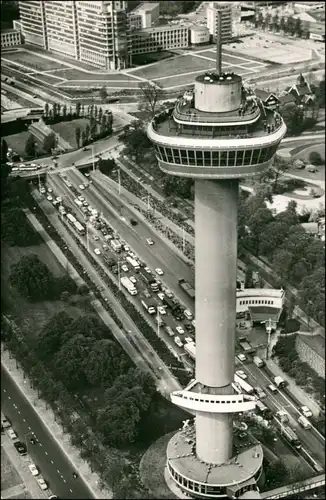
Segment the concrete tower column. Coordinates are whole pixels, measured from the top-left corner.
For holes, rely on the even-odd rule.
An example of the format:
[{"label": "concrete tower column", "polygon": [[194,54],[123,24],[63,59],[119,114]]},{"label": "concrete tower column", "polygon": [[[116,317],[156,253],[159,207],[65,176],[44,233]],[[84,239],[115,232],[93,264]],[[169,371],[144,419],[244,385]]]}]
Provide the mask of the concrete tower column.
[{"label": "concrete tower column", "polygon": [[[233,392],[231,386],[234,374],[235,326],[237,257],[237,218],[238,180],[199,180],[195,179],[195,229],[196,233],[195,252],[196,269],[195,273],[196,289],[196,379],[202,386],[202,392],[210,394],[229,394]],[[198,412],[196,416],[196,443],[198,457],[208,463],[222,463],[232,457],[232,417],[229,413],[219,414]]]}]

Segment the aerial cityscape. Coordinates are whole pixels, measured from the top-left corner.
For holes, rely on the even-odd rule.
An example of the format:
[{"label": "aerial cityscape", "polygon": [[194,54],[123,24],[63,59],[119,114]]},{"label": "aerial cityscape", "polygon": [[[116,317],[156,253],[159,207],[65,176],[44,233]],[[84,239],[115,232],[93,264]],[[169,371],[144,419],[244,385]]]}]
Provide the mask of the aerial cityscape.
[{"label": "aerial cityscape", "polygon": [[216,499],[324,498],[325,484],[325,2],[239,1],[1,0],[1,249],[1,477],[1,498],[30,499]]}]

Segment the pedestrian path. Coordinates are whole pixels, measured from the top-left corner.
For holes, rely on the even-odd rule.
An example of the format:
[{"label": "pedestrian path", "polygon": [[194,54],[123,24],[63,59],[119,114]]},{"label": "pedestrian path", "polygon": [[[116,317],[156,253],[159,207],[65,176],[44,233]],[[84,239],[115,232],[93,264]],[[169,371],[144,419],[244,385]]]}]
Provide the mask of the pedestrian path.
[{"label": "pedestrian path", "polygon": [[[94,498],[99,499],[108,499],[112,498],[112,492],[99,488],[100,478],[96,473],[92,472],[87,462],[80,457],[78,449],[70,444],[69,435],[63,433],[62,427],[54,420],[55,416],[51,408],[47,408],[45,401],[38,398],[37,391],[30,386],[28,379],[24,378],[23,371],[19,368],[17,368],[15,359],[10,359],[8,351],[4,350],[2,345],[1,350],[1,361],[4,368],[6,370],[30,404],[32,405],[47,428],[53,439],[60,447],[63,452],[72,464],[79,472],[80,475],[91,492]],[[32,498],[42,498],[38,487],[38,494]]]}]

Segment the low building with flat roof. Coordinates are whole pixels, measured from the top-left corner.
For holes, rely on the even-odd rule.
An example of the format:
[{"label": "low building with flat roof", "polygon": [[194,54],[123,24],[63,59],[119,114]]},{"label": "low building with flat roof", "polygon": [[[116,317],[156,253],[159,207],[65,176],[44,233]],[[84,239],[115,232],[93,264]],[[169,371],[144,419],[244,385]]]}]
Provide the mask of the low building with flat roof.
[{"label": "low building with flat roof", "polygon": [[[159,3],[153,3],[145,2],[137,6],[129,15],[131,26],[135,23],[139,24],[139,19],[141,24],[140,28],[149,28],[158,20],[160,11],[159,7]],[[134,21],[133,18],[137,18],[137,21]]]},{"label": "low building with flat roof", "polygon": [[132,55],[138,54],[156,52],[162,50],[177,49],[189,47],[189,26],[172,25],[174,26],[167,25],[162,26],[142,29],[132,33]]},{"label": "low building with flat roof", "polygon": [[20,30],[12,29],[8,29],[6,30],[2,30],[1,33],[1,47],[3,48],[15,46],[23,44],[22,43],[22,39],[21,32]]}]

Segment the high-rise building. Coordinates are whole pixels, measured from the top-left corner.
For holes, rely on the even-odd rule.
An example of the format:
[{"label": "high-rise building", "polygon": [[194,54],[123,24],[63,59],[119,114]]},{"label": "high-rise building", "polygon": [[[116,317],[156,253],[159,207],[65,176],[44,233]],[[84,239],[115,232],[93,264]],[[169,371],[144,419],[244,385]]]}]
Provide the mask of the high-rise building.
[{"label": "high-rise building", "polygon": [[24,37],[26,43],[37,45],[47,49],[46,23],[45,18],[45,3],[41,0],[19,0],[19,8],[22,30]]},{"label": "high-rise building", "polygon": [[96,0],[91,1],[65,0],[61,1],[55,0],[20,0],[19,4],[22,32],[27,43],[35,44],[54,52],[58,52],[101,68],[115,70],[123,69],[128,66],[131,49],[131,41],[127,11],[127,0]]},{"label": "high-rise building", "polygon": [[[209,2],[206,12],[207,14],[207,26],[212,37],[214,41],[216,38],[221,36],[222,43],[226,43],[230,41],[232,37],[232,2],[227,2],[220,1],[218,2]],[[218,18],[219,14],[221,17],[221,23],[219,29]],[[220,29],[221,34],[217,33]]]},{"label": "high-rise building", "polygon": [[[271,109],[266,109],[252,91],[244,87],[241,77],[233,73],[223,73],[221,69],[221,43],[218,42],[216,72],[206,73],[196,78],[193,91],[186,92],[173,108],[155,116],[148,126],[148,136],[154,146],[159,166],[166,174],[195,179],[195,209],[196,367],[196,376],[184,390],[173,392],[172,402],[196,415],[193,421],[185,421],[183,429],[174,434],[167,446],[167,479],[190,497],[199,498],[260,498],[257,483],[262,473],[263,459],[262,446],[249,434],[239,430],[233,420],[233,414],[255,409],[255,397],[243,393],[234,379],[237,251],[237,215],[239,180],[261,172],[268,167],[286,131],[286,127],[280,115]],[[221,33],[219,16],[217,33]]]}]

